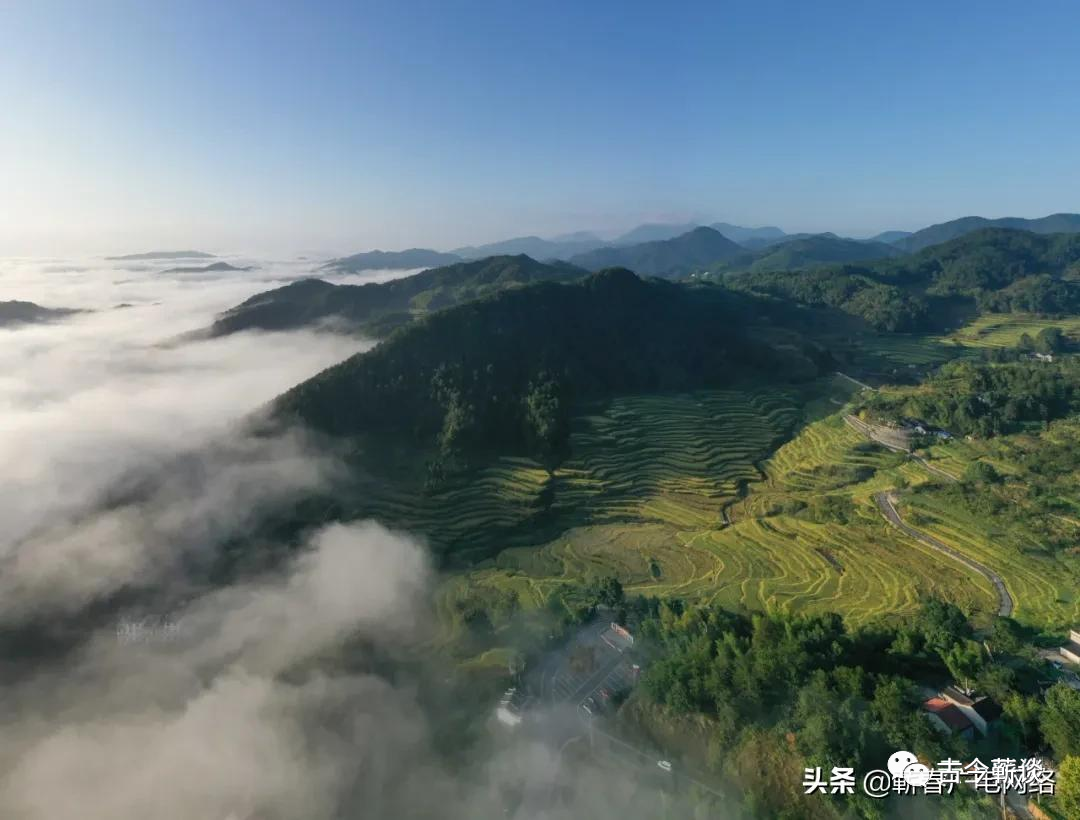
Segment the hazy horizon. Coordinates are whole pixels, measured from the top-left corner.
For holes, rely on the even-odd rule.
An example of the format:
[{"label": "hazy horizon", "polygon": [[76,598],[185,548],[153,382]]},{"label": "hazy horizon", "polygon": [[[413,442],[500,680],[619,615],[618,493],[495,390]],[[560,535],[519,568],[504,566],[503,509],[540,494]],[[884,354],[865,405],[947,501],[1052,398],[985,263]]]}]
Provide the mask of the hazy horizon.
[{"label": "hazy horizon", "polygon": [[1072,193],[1080,184],[1079,111],[1066,104],[1080,61],[1070,39],[1080,20],[1075,4],[1047,3],[1018,17],[1006,4],[907,4],[903,16],[888,8],[795,6],[783,3],[731,8],[693,3],[674,9],[622,4],[546,7],[424,4],[424,8],[321,3],[286,9],[258,4],[42,2],[0,9],[0,93],[6,122],[0,137],[1,255],[116,254],[158,247],[287,254],[311,248],[330,253],[423,246],[445,249],[531,234],[546,236],[582,230],[616,232],[644,222],[719,222],[866,237],[885,230],[911,230],[962,216],[1038,216],[1077,209]]}]

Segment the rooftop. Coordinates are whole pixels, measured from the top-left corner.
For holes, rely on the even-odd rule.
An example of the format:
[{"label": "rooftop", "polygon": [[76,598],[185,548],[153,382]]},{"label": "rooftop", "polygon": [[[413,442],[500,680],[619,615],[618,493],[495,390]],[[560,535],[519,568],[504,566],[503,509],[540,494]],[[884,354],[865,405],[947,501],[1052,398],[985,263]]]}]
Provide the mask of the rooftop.
[{"label": "rooftop", "polygon": [[947,686],[942,691],[942,695],[946,700],[961,706],[972,706],[975,702],[973,698],[967,695],[955,686]]},{"label": "rooftop", "polygon": [[973,728],[973,724],[956,706],[942,698],[934,697],[924,702],[923,709],[927,712],[936,716],[952,731],[957,732]]}]

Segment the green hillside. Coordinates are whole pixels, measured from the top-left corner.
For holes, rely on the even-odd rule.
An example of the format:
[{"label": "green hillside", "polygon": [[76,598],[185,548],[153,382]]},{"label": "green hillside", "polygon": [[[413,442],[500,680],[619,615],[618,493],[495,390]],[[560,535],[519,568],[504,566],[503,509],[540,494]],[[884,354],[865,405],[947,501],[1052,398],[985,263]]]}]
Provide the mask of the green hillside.
[{"label": "green hillside", "polygon": [[331,260],[321,267],[325,269],[348,273],[356,273],[366,270],[423,268],[450,265],[462,260],[462,255],[451,253],[443,253],[428,249],[412,248],[401,251],[383,251],[377,250],[359,253]]},{"label": "green hillside", "polygon": [[987,228],[1003,228],[1027,231],[1040,234],[1057,233],[1080,233],[1080,214],[1060,213],[1037,219],[1029,219],[1013,217],[990,219],[974,216],[966,217],[930,226],[900,239],[895,242],[896,246],[908,252],[914,252]]},{"label": "green hillside", "polygon": [[977,231],[907,257],[866,263],[817,268],[795,275],[785,272],[750,272],[727,275],[722,280],[727,286],[744,291],[781,297],[812,306],[835,308],[862,319],[875,328],[891,331],[924,331],[949,326],[978,312],[1075,312],[1080,306],[1080,234],[1041,234],[997,228]]},{"label": "green hillside", "polygon": [[625,267],[641,275],[677,278],[706,269],[714,264],[728,261],[738,257],[748,257],[748,251],[712,228],[700,227],[674,238],[640,243],[623,247],[604,247],[572,257],[571,262],[584,268],[595,271],[610,267]]},{"label": "green hillside", "polygon": [[732,385],[756,373],[769,373],[775,382],[813,377],[818,371],[813,348],[780,351],[748,334],[746,325],[756,314],[755,300],[719,288],[683,286],[658,280],[643,281],[626,270],[613,269],[572,284],[543,283],[527,288],[514,288],[431,315],[396,333],[376,349],[348,359],[289,391],[274,404],[276,414],[339,436],[384,429],[423,442],[439,441],[445,451],[517,448],[555,458],[566,441],[566,418],[581,401],[643,391],[657,392]]},{"label": "green hillside", "polygon": [[586,275],[585,271],[564,263],[544,264],[525,256],[501,256],[440,267],[389,282],[358,285],[335,285],[316,279],[303,280],[254,296],[219,316],[210,328],[210,335],[219,336],[245,330],[284,330],[331,322],[336,327],[380,336],[424,313],[484,296],[502,289],[543,281],[569,281]]},{"label": "green hillside", "polygon": [[748,268],[755,272],[787,271],[821,265],[891,258],[903,255],[903,252],[892,246],[878,242],[864,242],[827,235],[818,235],[786,241],[781,241],[759,253]]}]

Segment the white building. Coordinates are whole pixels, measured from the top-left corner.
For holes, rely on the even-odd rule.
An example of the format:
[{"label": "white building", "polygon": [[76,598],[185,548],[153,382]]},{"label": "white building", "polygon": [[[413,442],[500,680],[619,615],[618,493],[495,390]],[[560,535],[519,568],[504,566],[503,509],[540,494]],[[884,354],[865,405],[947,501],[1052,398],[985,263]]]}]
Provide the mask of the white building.
[{"label": "white building", "polygon": [[1080,630],[1070,630],[1069,641],[1066,645],[1060,648],[1060,654],[1070,662],[1076,664],[1080,664]]}]

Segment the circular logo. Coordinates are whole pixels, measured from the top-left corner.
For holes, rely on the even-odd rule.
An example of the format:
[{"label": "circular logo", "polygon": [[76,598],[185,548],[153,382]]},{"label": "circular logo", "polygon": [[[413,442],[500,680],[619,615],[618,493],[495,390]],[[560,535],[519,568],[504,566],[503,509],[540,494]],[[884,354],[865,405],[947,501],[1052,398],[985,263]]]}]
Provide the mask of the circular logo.
[{"label": "circular logo", "polygon": [[912,764],[917,763],[917,758],[913,753],[906,751],[897,751],[890,756],[887,762],[887,767],[889,771],[893,776],[898,778],[902,776],[906,768]]},{"label": "circular logo", "polygon": [[917,762],[909,765],[904,769],[903,776],[907,783],[912,786],[919,787],[926,785],[930,778],[930,770],[926,765]]}]

